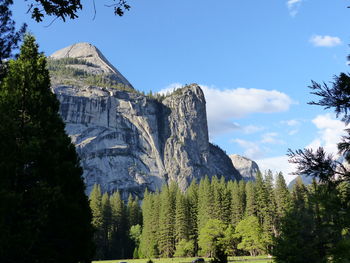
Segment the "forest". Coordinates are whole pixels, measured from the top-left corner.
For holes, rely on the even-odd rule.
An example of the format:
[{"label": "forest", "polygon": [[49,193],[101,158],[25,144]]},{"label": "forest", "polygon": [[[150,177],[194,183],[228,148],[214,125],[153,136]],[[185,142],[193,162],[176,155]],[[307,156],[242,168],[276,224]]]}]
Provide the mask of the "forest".
[{"label": "forest", "polygon": [[330,195],[325,186],[314,181],[310,186],[304,185],[300,178],[290,191],[281,173],[274,175],[268,170],[264,175],[258,173],[255,181],[231,181],[225,182],[224,178],[205,178],[196,183],[194,180],[186,191],[182,191],[174,184],[166,185],[159,191],[153,193],[146,191],[142,203],[130,196],[125,204],[119,192],[109,195],[105,192],[102,196],[100,187],[96,184],[90,196],[90,204],[93,214],[93,225],[97,230],[94,237],[97,245],[96,259],[136,258],[202,256],[211,257],[249,255],[253,256],[271,254],[275,256],[277,262],[323,262],[326,258],[347,257],[349,252],[341,249],[345,242],[343,238],[347,233],[344,228],[344,215],[338,214],[348,205],[345,197],[350,193],[350,186],[346,183],[339,184]]}]

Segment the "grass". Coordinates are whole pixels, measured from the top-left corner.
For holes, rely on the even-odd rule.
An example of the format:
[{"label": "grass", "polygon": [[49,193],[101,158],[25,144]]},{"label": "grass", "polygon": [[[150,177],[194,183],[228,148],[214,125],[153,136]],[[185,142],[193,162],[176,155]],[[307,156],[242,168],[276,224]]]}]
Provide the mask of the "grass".
[{"label": "grass", "polygon": [[[247,256],[244,256],[240,257],[229,257],[229,262],[234,262],[255,263],[273,263],[273,259],[267,259],[267,256],[261,256],[253,257]],[[153,259],[151,260],[155,263],[188,263],[193,262],[191,261],[195,259],[198,257],[192,257],[190,258],[167,258]],[[121,262],[136,263],[147,263],[148,259],[127,259],[121,260],[113,260],[97,261],[93,261],[96,263],[117,263]],[[205,258],[205,262],[209,262],[210,258]]]}]

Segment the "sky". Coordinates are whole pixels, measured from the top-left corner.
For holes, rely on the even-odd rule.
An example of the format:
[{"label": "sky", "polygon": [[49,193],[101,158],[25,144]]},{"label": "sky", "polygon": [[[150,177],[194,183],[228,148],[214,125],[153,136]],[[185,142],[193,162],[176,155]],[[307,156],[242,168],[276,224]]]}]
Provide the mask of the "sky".
[{"label": "sky", "polygon": [[349,0],[223,0],[219,1],[197,0],[178,0],[174,1],[152,0],[141,1],[129,0],[131,8],[123,17],[114,16],[112,7],[106,7],[114,2],[99,0],[96,4],[96,17],[94,18],[93,1],[82,1],[84,8],[78,13],[79,19],[63,22],[49,17],[40,23],[34,22],[27,13],[27,2],[16,1],[13,11],[17,26],[24,22],[28,24],[30,32],[36,36],[41,50],[48,56],[57,50],[78,42],[88,42],[98,47],[105,56],[139,91],[161,92],[195,82],[202,87],[206,98],[210,140],[230,154],[239,154],[255,160],[263,171],[270,169],[275,172],[282,171],[288,182],[295,176],[290,174],[295,168],[288,163],[287,150],[291,149],[324,147],[329,153],[336,153],[336,146],[346,126],[334,116],[333,111],[306,104],[318,98],[310,94],[311,81],[330,83],[336,74],[349,71],[346,58],[349,53],[350,33],[348,27],[350,20]]}]

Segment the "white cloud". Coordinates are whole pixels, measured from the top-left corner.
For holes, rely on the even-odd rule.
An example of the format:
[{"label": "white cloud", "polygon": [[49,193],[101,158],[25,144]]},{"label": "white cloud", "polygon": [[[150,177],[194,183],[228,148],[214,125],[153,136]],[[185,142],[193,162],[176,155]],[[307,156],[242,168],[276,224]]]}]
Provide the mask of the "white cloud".
[{"label": "white cloud", "polygon": [[201,86],[205,95],[207,104],[207,112],[209,131],[212,135],[218,130],[222,130],[222,126],[220,125],[222,122],[243,117],[255,113],[272,113],[284,111],[287,111],[292,103],[292,101],[290,97],[284,93],[274,90],[252,89],[241,88],[221,90],[205,86]]},{"label": "white cloud", "polygon": [[315,46],[318,47],[332,47],[337,46],[342,44],[342,42],[340,38],[338,37],[334,37],[326,35],[324,36],[319,35],[315,35],[311,37],[309,41]]},{"label": "white cloud", "polygon": [[300,121],[294,119],[290,119],[292,120],[281,121],[282,124],[286,124],[286,125],[291,127],[298,126],[300,125]]},{"label": "white cloud", "polygon": [[[287,111],[293,102],[291,98],[287,94],[274,90],[273,90],[238,88],[221,90],[214,87],[209,87],[204,85],[200,85],[205,95],[206,101],[208,125],[210,135],[214,136],[221,133],[225,133],[240,129],[248,133],[254,131],[253,127],[240,127],[231,120],[241,118],[250,114],[259,113],[273,113]],[[180,83],[174,83],[159,92],[164,94],[182,86]]]},{"label": "white cloud", "polygon": [[255,160],[259,167],[262,172],[263,172],[269,169],[274,173],[282,172],[287,183],[287,184],[295,178],[297,176],[290,174],[296,170],[296,165],[288,162],[288,158],[287,154],[282,156],[278,156],[274,157]]},{"label": "white cloud", "polygon": [[299,10],[300,6],[303,1],[304,0],[288,0],[287,2],[287,6],[289,10],[289,12],[292,17],[296,16]]},{"label": "white cloud", "polygon": [[252,134],[263,130],[266,128],[259,126],[252,125],[249,125],[245,126],[242,128],[244,133],[247,134]]},{"label": "white cloud", "polygon": [[292,129],[294,130],[290,130],[288,133],[288,135],[292,136],[298,133],[299,131],[299,129]]},{"label": "white cloud", "polygon": [[341,141],[341,136],[346,135],[344,130],[346,127],[345,123],[332,117],[331,114],[325,114],[323,115],[319,115],[314,119],[312,121],[319,131],[317,136],[306,148],[316,149],[321,146],[329,153],[337,154],[338,150],[337,149],[337,143]]},{"label": "white cloud", "polygon": [[240,139],[235,139],[231,141],[235,143],[236,143],[241,147],[245,149],[243,156],[253,159],[260,158],[263,156],[263,151],[262,151],[257,143]]},{"label": "white cloud", "polygon": [[261,143],[276,144],[284,144],[284,141],[277,138],[275,138],[279,136],[278,133],[274,132],[268,132],[270,133],[266,133],[262,135],[262,138]]}]

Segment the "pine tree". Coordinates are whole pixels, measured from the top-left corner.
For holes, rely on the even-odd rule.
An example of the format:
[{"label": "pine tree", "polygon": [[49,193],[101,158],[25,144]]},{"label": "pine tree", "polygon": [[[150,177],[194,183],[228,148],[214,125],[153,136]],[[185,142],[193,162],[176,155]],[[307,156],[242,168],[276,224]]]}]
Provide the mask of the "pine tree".
[{"label": "pine tree", "polygon": [[131,194],[130,194],[128,198],[127,208],[128,218],[128,222],[129,228],[134,225],[141,225],[142,223],[142,212],[139,204],[138,197],[137,197],[134,199]]},{"label": "pine tree", "polygon": [[276,258],[276,262],[281,263],[291,263],[308,262],[313,263],[320,262],[324,262],[318,253],[317,244],[316,246],[317,240],[315,234],[315,223],[313,213],[309,203],[309,193],[307,189],[303,184],[300,178],[299,178],[293,187],[291,209],[287,211],[287,212],[281,223],[281,232],[275,241],[273,253]]},{"label": "pine tree", "polygon": [[222,176],[220,180],[216,177],[213,177],[212,180],[211,186],[213,193],[213,207],[212,209],[214,210],[213,217],[223,222],[228,225],[230,222],[231,217],[230,213],[231,199],[231,195],[226,186],[225,180]]},{"label": "pine tree", "polygon": [[189,235],[190,229],[189,231],[190,221],[189,208],[187,200],[183,193],[178,189],[176,196],[176,200],[175,219],[175,242],[178,243],[182,240],[188,241],[189,239]]},{"label": "pine tree", "polygon": [[189,211],[189,238],[193,244],[193,251],[192,256],[193,256],[197,255],[198,249],[198,184],[193,180],[190,185],[186,192],[186,196],[188,201]]},{"label": "pine tree", "polygon": [[101,203],[102,219],[102,224],[101,228],[102,236],[102,245],[103,259],[109,259],[110,257],[110,241],[112,225],[112,217],[110,199],[108,193],[104,193],[102,197]]},{"label": "pine tree", "polygon": [[126,258],[127,254],[128,234],[128,229],[126,217],[126,208],[123,200],[122,199],[119,191],[112,193],[110,198],[111,212],[112,216],[111,233],[111,254],[110,254],[112,258]]},{"label": "pine tree", "polygon": [[92,256],[92,237],[91,214],[87,198],[84,192],[85,188],[82,177],[82,170],[74,147],[64,130],[64,124],[58,113],[59,104],[55,96],[51,93],[49,73],[46,68],[46,58],[38,52],[38,47],[33,36],[27,35],[21,48],[18,59],[9,62],[9,66],[6,76],[0,84],[0,198],[0,257],[2,262],[47,262],[48,258],[52,262],[88,262]]},{"label": "pine tree", "polygon": [[270,252],[272,248],[273,242],[273,237],[275,236],[276,230],[275,224],[276,210],[273,181],[273,175],[271,171],[269,169],[265,175],[264,182],[264,188],[266,192],[265,194],[266,198],[266,199],[263,222],[262,229],[263,227],[263,238],[264,244],[266,248],[265,251]]},{"label": "pine tree", "polygon": [[198,192],[198,228],[199,230],[204,227],[208,220],[214,218],[214,213],[213,208],[214,200],[212,188],[209,180],[208,177],[206,177],[200,181]]},{"label": "pine tree", "polygon": [[240,181],[239,184],[237,181],[231,182],[233,181],[229,182],[228,187],[230,189],[231,197],[231,209],[230,207],[231,215],[231,223],[235,226],[243,219],[245,210],[245,185],[244,181]]},{"label": "pine tree", "polygon": [[284,178],[282,173],[281,172],[277,175],[274,193],[275,197],[276,209],[276,218],[275,222],[276,228],[276,236],[280,235],[279,234],[280,223],[282,219],[283,218],[290,207],[290,201],[291,203],[290,197],[290,193],[288,189]]},{"label": "pine tree", "polygon": [[151,194],[146,190],[144,194],[144,198],[142,202],[142,206],[143,224],[142,232],[140,240],[140,247],[139,251],[140,257],[155,257],[159,255],[158,244],[159,219],[159,194],[155,195],[156,194]]},{"label": "pine tree", "polygon": [[268,200],[267,192],[266,187],[262,174],[259,171],[256,176],[255,186],[256,198],[257,212],[257,216],[259,220],[260,225],[262,225],[264,221],[264,218],[266,214],[266,208]]},{"label": "pine tree", "polygon": [[5,74],[6,68],[4,64],[7,59],[11,58],[12,53],[14,49],[18,48],[19,41],[21,41],[24,34],[26,30],[26,25],[24,24],[19,31],[16,32],[14,19],[12,21],[12,13],[9,7],[13,4],[13,0],[0,0],[0,30],[1,34],[0,39],[0,84]]},{"label": "pine tree", "polygon": [[95,230],[94,235],[94,242],[96,246],[95,259],[104,259],[105,255],[104,256],[103,245],[103,228],[102,230],[103,223],[102,202],[102,197],[101,190],[99,185],[95,184],[90,194],[90,206],[92,213],[92,224]]},{"label": "pine tree", "polygon": [[165,185],[162,189],[160,196],[161,203],[159,219],[159,235],[158,244],[160,253],[164,257],[173,257],[175,250],[175,218],[176,198],[176,194],[177,188],[173,182],[169,187]]},{"label": "pine tree", "polygon": [[257,206],[256,199],[255,184],[252,182],[250,181],[246,183],[246,204],[245,215],[248,216],[257,216]]}]

